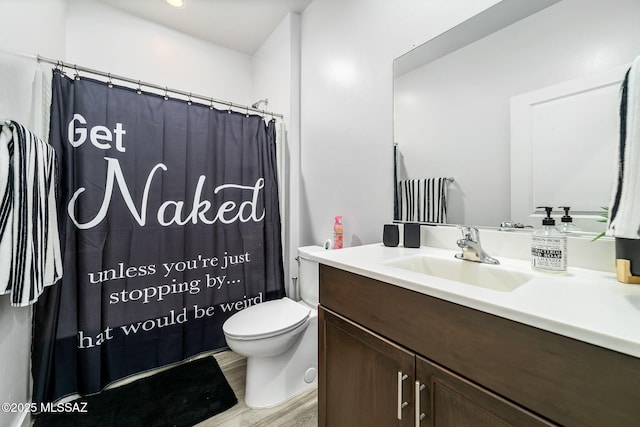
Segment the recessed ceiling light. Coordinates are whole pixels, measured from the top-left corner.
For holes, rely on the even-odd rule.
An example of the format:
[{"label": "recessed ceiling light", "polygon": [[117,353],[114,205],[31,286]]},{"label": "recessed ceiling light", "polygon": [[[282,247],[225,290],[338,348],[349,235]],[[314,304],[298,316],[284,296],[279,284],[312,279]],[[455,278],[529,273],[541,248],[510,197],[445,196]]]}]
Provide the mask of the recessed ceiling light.
[{"label": "recessed ceiling light", "polygon": [[184,8],[186,3],[186,1],[184,0],[165,0],[168,4],[176,8]]}]

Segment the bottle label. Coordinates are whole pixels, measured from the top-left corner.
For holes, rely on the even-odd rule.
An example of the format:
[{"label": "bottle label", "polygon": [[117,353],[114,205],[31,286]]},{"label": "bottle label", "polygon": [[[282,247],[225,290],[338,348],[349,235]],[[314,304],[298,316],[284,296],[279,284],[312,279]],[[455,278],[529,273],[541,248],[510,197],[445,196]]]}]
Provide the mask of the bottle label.
[{"label": "bottle label", "polygon": [[539,269],[554,271],[566,271],[567,267],[566,258],[567,240],[564,238],[537,236],[532,236],[532,247],[531,251],[532,259],[532,266]]},{"label": "bottle label", "polygon": [[333,245],[333,249],[339,249],[343,248],[343,233],[341,232],[334,231],[334,238]]}]

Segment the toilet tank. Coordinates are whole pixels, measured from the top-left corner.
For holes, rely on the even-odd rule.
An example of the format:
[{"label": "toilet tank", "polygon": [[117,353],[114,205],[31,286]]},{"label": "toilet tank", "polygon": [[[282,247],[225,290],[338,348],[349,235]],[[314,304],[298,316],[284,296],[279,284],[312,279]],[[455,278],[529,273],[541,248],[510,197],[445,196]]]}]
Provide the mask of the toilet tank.
[{"label": "toilet tank", "polygon": [[314,252],[324,251],[325,249],[319,246],[306,246],[298,248],[299,271],[298,272],[298,286],[300,299],[310,306],[315,308],[319,303],[319,263],[310,259],[309,255]]}]

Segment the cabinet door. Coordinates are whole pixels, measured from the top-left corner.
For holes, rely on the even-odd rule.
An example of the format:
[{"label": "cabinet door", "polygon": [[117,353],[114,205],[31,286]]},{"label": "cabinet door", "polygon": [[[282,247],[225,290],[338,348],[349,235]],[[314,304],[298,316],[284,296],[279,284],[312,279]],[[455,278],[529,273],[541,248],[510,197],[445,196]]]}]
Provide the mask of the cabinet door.
[{"label": "cabinet door", "polygon": [[416,357],[416,375],[418,386],[424,386],[417,397],[420,406],[417,408],[423,415],[420,426],[439,427],[453,426],[458,427],[549,426],[555,425],[499,396],[421,357]]},{"label": "cabinet door", "polygon": [[327,427],[368,427],[413,426],[413,390],[415,366],[414,354],[334,313],[327,311],[320,307],[319,314],[319,371],[319,425]]}]

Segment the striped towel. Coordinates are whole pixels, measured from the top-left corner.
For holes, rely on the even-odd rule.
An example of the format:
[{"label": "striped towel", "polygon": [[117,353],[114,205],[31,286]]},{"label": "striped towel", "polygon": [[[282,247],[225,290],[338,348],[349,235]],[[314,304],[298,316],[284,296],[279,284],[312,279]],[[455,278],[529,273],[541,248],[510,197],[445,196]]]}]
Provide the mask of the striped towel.
[{"label": "striped towel", "polygon": [[54,284],[62,275],[62,266],[55,196],[56,158],[54,149],[17,122],[10,121],[3,123],[0,136],[0,294],[11,293],[11,306],[27,306],[35,302],[45,287]]},{"label": "striped towel", "polygon": [[433,178],[406,180],[400,180],[397,187],[399,206],[399,220],[406,221],[438,223],[446,224],[448,178],[439,177],[441,178]]},{"label": "striped towel", "polygon": [[627,73],[621,89],[620,118],[620,136],[619,140],[617,172],[612,193],[609,212],[609,221],[607,235],[621,238],[640,239],[640,56],[634,61]]}]

